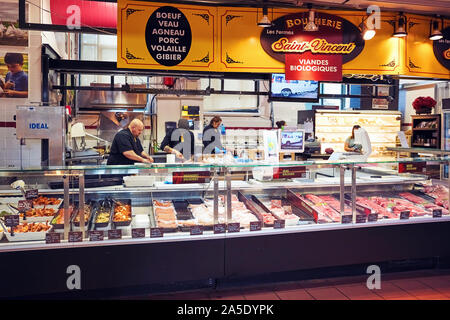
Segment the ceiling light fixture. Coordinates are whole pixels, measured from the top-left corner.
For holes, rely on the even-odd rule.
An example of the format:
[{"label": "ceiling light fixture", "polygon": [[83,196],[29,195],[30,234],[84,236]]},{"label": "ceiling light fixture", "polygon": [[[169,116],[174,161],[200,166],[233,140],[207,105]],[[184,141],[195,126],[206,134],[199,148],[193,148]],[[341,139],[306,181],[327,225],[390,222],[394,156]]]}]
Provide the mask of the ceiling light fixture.
[{"label": "ceiling light fixture", "polygon": [[430,32],[429,39],[435,41],[435,40],[439,40],[443,38],[443,35],[439,28],[439,21],[437,20],[431,20],[430,23]]},{"label": "ceiling light fixture", "polygon": [[397,22],[397,27],[394,31],[393,37],[403,37],[407,36],[406,25],[407,20],[403,13],[404,12],[400,12],[400,15]]},{"label": "ceiling light fixture", "polygon": [[272,23],[268,17],[268,9],[265,5],[263,8],[263,14],[262,18],[258,21],[257,25],[261,27],[271,27],[272,25]]},{"label": "ceiling light fixture", "polygon": [[309,32],[318,31],[318,27],[314,22],[315,13],[312,9],[312,5],[310,4],[308,4],[309,14],[308,23],[304,26],[303,30]]},{"label": "ceiling light fixture", "polygon": [[369,18],[376,12],[371,12],[373,13],[364,19],[364,16],[362,22],[360,25],[361,30],[361,34],[364,40],[369,40],[373,38],[375,36],[376,32],[375,27],[373,23],[369,24],[368,25]]}]

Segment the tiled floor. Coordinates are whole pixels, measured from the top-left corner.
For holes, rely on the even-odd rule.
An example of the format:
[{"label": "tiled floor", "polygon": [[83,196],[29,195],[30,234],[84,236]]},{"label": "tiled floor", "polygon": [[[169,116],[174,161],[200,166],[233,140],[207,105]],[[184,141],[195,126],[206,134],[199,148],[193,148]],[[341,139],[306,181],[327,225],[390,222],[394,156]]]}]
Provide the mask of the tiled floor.
[{"label": "tiled floor", "polygon": [[210,289],[168,294],[163,294],[133,297],[139,299],[186,300],[203,300],[207,299],[216,300],[450,300],[450,270],[426,270],[386,274],[381,276],[381,289],[368,289],[366,285],[367,277],[362,276],[322,279],[308,280],[285,283],[264,284],[260,286],[244,287],[229,289]]}]

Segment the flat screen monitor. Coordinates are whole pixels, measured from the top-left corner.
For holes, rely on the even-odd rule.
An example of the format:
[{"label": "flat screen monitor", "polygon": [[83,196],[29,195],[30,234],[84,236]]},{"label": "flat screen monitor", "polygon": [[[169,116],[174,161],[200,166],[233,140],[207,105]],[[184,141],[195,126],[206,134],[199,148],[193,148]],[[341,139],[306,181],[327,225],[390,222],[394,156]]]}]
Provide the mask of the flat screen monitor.
[{"label": "flat screen monitor", "polygon": [[188,119],[189,128],[190,130],[194,130],[195,128],[195,124],[193,119]]},{"label": "flat screen monitor", "polygon": [[320,86],[318,81],[310,80],[285,80],[285,74],[274,73],[272,75],[270,84],[269,101],[277,101],[300,102],[319,102],[319,90]]},{"label": "flat screen monitor", "polygon": [[297,129],[293,130],[279,130],[279,140],[280,152],[288,152],[303,153],[304,151],[305,134],[305,130],[301,129]]}]

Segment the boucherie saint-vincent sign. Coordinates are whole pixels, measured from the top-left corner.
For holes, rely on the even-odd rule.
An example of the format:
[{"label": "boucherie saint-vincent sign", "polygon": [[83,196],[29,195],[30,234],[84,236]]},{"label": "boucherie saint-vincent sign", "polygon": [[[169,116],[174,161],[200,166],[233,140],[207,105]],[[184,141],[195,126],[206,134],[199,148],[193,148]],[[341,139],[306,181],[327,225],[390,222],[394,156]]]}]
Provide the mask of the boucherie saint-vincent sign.
[{"label": "boucherie saint-vincent sign", "polygon": [[442,31],[443,35],[443,38],[439,40],[433,41],[433,50],[437,60],[446,68],[450,70],[450,27],[448,27]]},{"label": "boucherie saint-vincent sign", "polygon": [[272,26],[263,30],[261,34],[261,44],[266,53],[278,60],[285,63],[285,76],[287,80],[342,81],[342,65],[358,56],[364,48],[364,41],[357,27],[348,21],[340,17],[320,12],[315,15],[314,23],[318,26],[318,31],[304,31],[304,27],[308,22],[308,12],[287,15],[274,20]]}]

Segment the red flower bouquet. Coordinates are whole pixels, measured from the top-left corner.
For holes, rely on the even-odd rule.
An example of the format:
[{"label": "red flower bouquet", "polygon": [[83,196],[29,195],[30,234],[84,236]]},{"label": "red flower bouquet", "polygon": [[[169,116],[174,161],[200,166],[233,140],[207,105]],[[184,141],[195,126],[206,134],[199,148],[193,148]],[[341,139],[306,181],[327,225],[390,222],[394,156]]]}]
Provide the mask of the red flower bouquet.
[{"label": "red flower bouquet", "polygon": [[418,97],[414,100],[412,104],[414,109],[416,110],[416,113],[431,113],[431,109],[434,108],[437,102],[433,98],[428,96],[429,97]]}]

